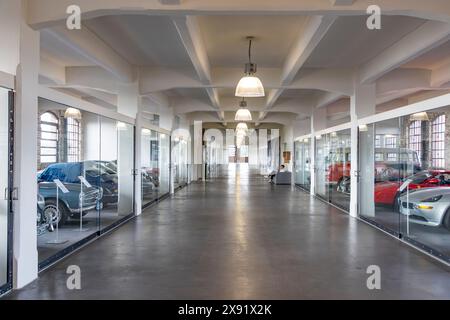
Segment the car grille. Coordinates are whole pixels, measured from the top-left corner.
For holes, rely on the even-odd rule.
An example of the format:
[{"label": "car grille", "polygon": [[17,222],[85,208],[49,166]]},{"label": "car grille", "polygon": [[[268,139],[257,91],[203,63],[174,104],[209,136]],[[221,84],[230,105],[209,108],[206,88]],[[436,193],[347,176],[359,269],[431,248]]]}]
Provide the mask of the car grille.
[{"label": "car grille", "polygon": [[[402,204],[403,208],[406,208],[404,209],[408,208],[408,204],[407,202],[403,202]],[[410,201],[409,205],[409,209],[414,209],[414,203],[411,203]]]},{"label": "car grille", "polygon": [[84,192],[83,197],[83,206],[88,206],[97,204],[96,203],[98,198],[99,192],[98,190],[90,190],[92,191]]}]

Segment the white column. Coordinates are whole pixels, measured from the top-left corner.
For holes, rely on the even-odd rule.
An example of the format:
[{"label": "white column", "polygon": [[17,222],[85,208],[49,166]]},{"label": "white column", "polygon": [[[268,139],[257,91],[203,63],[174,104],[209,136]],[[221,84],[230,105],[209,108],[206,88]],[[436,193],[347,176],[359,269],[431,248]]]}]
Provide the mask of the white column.
[{"label": "white column", "polygon": [[[136,215],[141,213],[141,179],[140,144],[141,126],[136,128],[135,158],[134,163],[137,175],[134,180],[135,190],[134,201],[130,192],[133,186],[133,182],[131,168],[133,164],[132,157],[128,153],[131,148],[129,145],[133,140],[131,136],[132,132],[119,130],[118,135],[118,158],[119,172],[122,172],[122,179],[119,180],[119,214],[125,214],[129,209],[129,202],[132,201]],[[120,113],[135,119],[140,113],[141,99],[139,93],[139,87],[137,82],[132,83],[121,83],[117,84],[118,97],[117,110]]]},{"label": "white column", "polygon": [[14,288],[22,288],[37,278],[38,266],[37,239],[36,219],[37,211],[37,185],[36,181],[37,163],[38,101],[38,79],[40,58],[40,39],[39,34],[28,27],[25,21],[26,13],[26,6],[22,0],[22,17],[18,19],[20,26],[20,61],[17,71],[16,105],[15,138],[14,183],[19,191],[19,200],[14,201],[14,272]]},{"label": "white column", "polygon": [[136,129],[135,140],[135,174],[136,172],[135,181],[135,215],[141,215],[142,211],[142,151],[142,122],[141,107],[139,107],[139,111],[136,118],[136,126],[135,131]]},{"label": "white column", "polygon": [[202,140],[203,142],[202,132],[203,130],[202,121],[194,121],[193,129],[192,133],[193,145],[193,180],[197,180],[203,177],[203,172],[202,168],[203,162],[203,145]]},{"label": "white column", "polygon": [[315,155],[316,143],[316,132],[325,129],[327,124],[327,112],[326,108],[317,108],[313,110],[311,118],[311,148],[310,152],[311,156],[311,185],[311,194],[315,196],[316,178],[316,159]]},{"label": "white column", "polygon": [[[358,216],[358,177],[359,173],[358,162],[358,119],[366,117],[375,113],[376,101],[376,84],[365,85],[355,84],[354,93],[351,98],[350,106],[351,124],[351,184],[350,207],[350,215],[354,217]],[[373,197],[373,183],[367,185],[368,189],[364,189],[364,194]],[[373,147],[366,144],[363,148],[368,148],[372,151]],[[370,203],[370,198],[364,200]],[[373,203],[373,198],[371,202]]]}]

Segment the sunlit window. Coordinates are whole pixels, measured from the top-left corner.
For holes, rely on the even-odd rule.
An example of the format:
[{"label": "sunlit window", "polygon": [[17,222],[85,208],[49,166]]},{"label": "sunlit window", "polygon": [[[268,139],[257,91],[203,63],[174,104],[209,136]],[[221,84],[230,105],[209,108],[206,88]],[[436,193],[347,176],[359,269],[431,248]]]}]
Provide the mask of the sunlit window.
[{"label": "sunlit window", "polygon": [[397,136],[391,135],[386,135],[385,138],[385,147],[388,148],[397,148]]},{"label": "sunlit window", "polygon": [[416,152],[419,158],[421,158],[422,152],[422,124],[420,120],[419,120],[411,122],[409,128],[409,149]]},{"label": "sunlit window", "polygon": [[69,117],[66,122],[67,142],[67,162],[76,162],[80,161],[80,143],[81,145],[80,136],[80,122],[76,119]]},{"label": "sunlit window", "polygon": [[54,114],[50,112],[45,112],[40,117],[39,131],[40,129],[40,148],[39,152],[40,156],[40,163],[53,163],[57,162],[58,138],[58,118]]},{"label": "sunlit window", "polygon": [[445,168],[445,125],[446,119],[445,115],[441,115],[436,118],[432,123],[432,144],[431,149],[432,147],[431,153],[432,167],[437,168]]},{"label": "sunlit window", "polygon": [[382,147],[381,142],[381,135],[376,135],[375,138],[375,147],[378,148]]}]

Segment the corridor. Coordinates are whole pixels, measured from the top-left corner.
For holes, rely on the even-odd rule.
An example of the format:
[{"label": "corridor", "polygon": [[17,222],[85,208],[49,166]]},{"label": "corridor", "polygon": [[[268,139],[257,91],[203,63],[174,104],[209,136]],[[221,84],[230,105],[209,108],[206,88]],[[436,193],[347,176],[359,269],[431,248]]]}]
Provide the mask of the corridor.
[{"label": "corridor", "polygon": [[[364,223],[357,220],[295,188],[269,185],[261,176],[252,174],[244,168],[237,167],[223,177],[206,182],[194,183],[145,211],[141,216],[124,225],[116,231],[87,246],[41,274],[38,280],[6,297],[10,299],[250,299],[430,299],[450,298],[449,270],[441,264]],[[66,286],[67,277],[66,270],[71,264],[81,267],[82,290],[69,291]],[[368,290],[366,268],[374,264],[381,268],[381,290]]]}]

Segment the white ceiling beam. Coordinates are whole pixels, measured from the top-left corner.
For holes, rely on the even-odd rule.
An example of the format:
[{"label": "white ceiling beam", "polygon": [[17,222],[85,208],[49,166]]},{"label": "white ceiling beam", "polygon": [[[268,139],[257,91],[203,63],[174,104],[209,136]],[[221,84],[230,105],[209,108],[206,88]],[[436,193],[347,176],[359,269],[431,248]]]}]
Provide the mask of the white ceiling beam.
[{"label": "white ceiling beam", "polygon": [[[282,87],[291,85],[300,70],[329,29],[334,22],[336,18],[327,16],[310,16],[306,21],[298,37],[292,46],[292,48],[287,57],[282,69],[280,85]],[[271,109],[278,99],[282,94],[284,90],[283,88],[279,88],[279,89],[271,91],[267,98],[267,110]]]},{"label": "white ceiling beam", "polygon": [[295,41],[283,67],[281,78],[281,85],[285,86],[291,84],[294,79],[301,68],[312,53],[313,51],[325,35],[334,22],[336,18],[328,16],[315,16],[311,17],[308,17],[307,21],[296,41]]},{"label": "white ceiling beam", "polygon": [[430,87],[430,82],[432,71],[427,69],[409,68],[400,68],[390,72],[381,78],[377,82],[377,95],[385,95],[391,93],[405,90],[415,88],[419,88]]},{"label": "white ceiling beam", "polygon": [[[77,0],[76,4],[82,8],[83,18],[89,19],[112,14],[139,14],[176,16],[187,15],[196,13],[210,15],[230,14],[251,15],[282,15],[286,14],[295,15],[324,15],[343,16],[366,15],[367,7],[375,2],[383,9],[383,15],[403,15],[438,21],[450,22],[450,8],[447,1],[433,1],[432,5],[423,0],[376,0],[359,0],[350,6],[335,6],[331,1],[303,0],[285,0],[280,4],[275,5],[274,1],[257,1],[253,0],[225,1],[198,0],[194,1],[180,1],[180,5],[163,5],[160,1],[128,0]],[[73,0],[33,0],[28,2],[27,16],[28,23],[34,28],[40,29],[56,25],[64,25],[67,18],[66,10],[68,6],[74,4]]]},{"label": "white ceiling beam", "polygon": [[356,0],[330,0],[331,4],[334,6],[349,6],[353,5]]},{"label": "white ceiling beam", "polygon": [[179,5],[181,4],[181,0],[158,0],[161,4],[166,5]]},{"label": "white ceiling beam", "polygon": [[320,108],[324,107],[341,99],[346,97],[346,96],[339,93],[334,93],[329,92],[322,94],[317,100],[317,102],[315,106],[315,108]]},{"label": "white ceiling beam", "polygon": [[87,28],[84,25],[81,30],[69,30],[64,27],[56,27],[47,31],[75,51],[81,54],[95,65],[99,66],[111,73],[118,79],[123,82],[133,82],[135,79],[135,70],[128,62],[96,35]]},{"label": "white ceiling beam", "polygon": [[[198,23],[197,18],[193,16],[184,16],[180,17],[174,17],[173,22],[177,30],[183,44],[201,82],[207,86],[212,84],[210,64],[205,44],[204,43]],[[206,88],[206,90],[214,109],[220,110],[220,103],[218,91],[212,87]],[[223,121],[223,114],[219,111],[218,113],[219,119]]]},{"label": "white ceiling beam", "polygon": [[58,64],[51,60],[45,52],[41,52],[40,61],[40,65],[39,76],[44,78],[50,83],[61,85],[66,84],[66,71],[64,66]]},{"label": "white ceiling beam", "polygon": [[446,23],[429,21],[425,23],[416,30],[406,36],[365,64],[360,70],[360,82],[364,84],[372,83],[387,73],[395,69],[434,48],[447,41],[450,37],[450,24]]},{"label": "white ceiling beam", "polygon": [[445,64],[440,66],[440,67],[433,70],[432,69],[431,75],[431,79],[430,83],[432,87],[440,87],[450,82],[450,57]]}]

